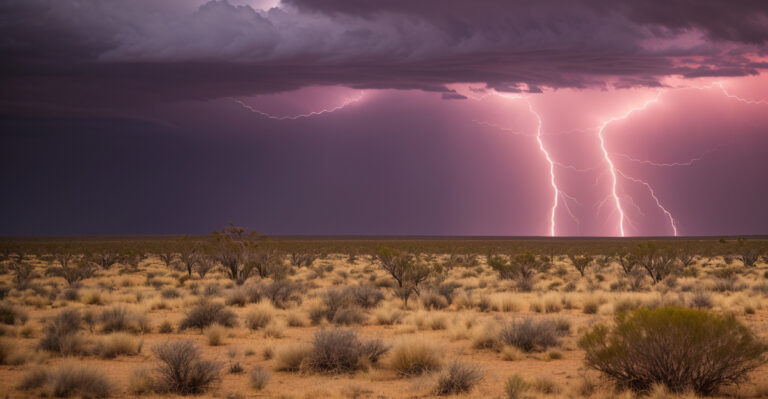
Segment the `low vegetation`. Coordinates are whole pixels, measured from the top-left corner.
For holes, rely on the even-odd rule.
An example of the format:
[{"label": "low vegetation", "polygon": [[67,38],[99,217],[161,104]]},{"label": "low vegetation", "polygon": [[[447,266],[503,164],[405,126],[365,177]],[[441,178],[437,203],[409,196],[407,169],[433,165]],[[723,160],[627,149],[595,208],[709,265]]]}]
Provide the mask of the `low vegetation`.
[{"label": "low vegetation", "polygon": [[208,237],[83,239],[0,239],[0,381],[0,394],[9,397],[172,397],[197,394],[202,397],[353,398],[397,399],[440,396],[500,398],[687,399],[718,395],[748,399],[764,396],[768,332],[768,241],[757,238],[649,240],[363,239],[348,240],[302,239],[273,240],[250,230],[230,225]]}]

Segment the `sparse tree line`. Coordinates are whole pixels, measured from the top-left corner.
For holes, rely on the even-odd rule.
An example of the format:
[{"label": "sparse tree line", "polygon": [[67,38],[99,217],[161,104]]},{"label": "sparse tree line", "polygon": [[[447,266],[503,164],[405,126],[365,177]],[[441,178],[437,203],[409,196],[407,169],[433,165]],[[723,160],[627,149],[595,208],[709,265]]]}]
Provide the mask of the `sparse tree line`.
[{"label": "sparse tree line", "polygon": [[[231,224],[205,237],[186,237],[173,240],[97,242],[61,242],[53,244],[2,242],[3,268],[13,273],[14,285],[22,289],[39,276],[34,266],[35,261],[46,262],[45,275],[62,277],[71,286],[117,265],[136,270],[144,259],[154,256],[167,267],[186,271],[187,278],[202,277],[215,270],[221,270],[239,286],[251,278],[285,280],[294,267],[311,267],[329,253],[305,242],[284,242],[272,240],[254,231]],[[619,265],[624,276],[623,284],[631,290],[637,290],[647,281],[656,284],[671,276],[683,274],[697,261],[710,262],[721,256],[726,266],[738,262],[747,267],[752,267],[768,255],[767,241],[738,239],[721,241],[646,241],[600,253],[604,245],[585,246],[580,242],[563,241],[556,246],[530,245],[535,249],[515,252],[492,247],[484,255],[485,263],[499,274],[499,278],[514,281],[518,291],[531,291],[538,274],[549,271],[559,262],[557,273],[562,273],[562,264],[569,265],[582,277],[587,279],[613,265]],[[432,291],[439,291],[443,271],[457,267],[474,267],[481,264],[483,256],[472,251],[473,247],[459,241],[459,247],[446,255],[433,250],[443,250],[443,242],[432,245],[426,242],[416,241],[407,245],[380,246],[368,251],[366,242],[362,245],[349,242],[345,252],[348,263],[365,262],[377,265],[392,278],[394,292],[406,305],[412,296],[420,296],[425,287]]]}]

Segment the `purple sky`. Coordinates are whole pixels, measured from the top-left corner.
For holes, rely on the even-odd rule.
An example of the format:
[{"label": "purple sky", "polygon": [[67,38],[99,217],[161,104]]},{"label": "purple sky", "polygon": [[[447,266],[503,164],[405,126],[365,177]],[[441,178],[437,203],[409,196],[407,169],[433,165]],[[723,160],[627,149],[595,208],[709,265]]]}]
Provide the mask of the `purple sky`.
[{"label": "purple sky", "polygon": [[0,188],[0,235],[206,233],[230,221],[272,234],[514,235],[713,235],[768,234],[768,6],[765,1],[670,0],[662,5],[635,1],[359,0],[208,1],[200,0],[8,0],[0,2]]}]

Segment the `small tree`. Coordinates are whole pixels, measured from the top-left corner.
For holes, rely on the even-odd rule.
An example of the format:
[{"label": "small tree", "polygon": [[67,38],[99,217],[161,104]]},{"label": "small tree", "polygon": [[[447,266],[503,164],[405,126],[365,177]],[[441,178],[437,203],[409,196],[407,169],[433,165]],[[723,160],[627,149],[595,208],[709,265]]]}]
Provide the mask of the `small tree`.
[{"label": "small tree", "polygon": [[312,265],[314,261],[320,257],[320,254],[315,252],[308,252],[292,251],[289,256],[291,264],[297,267],[308,267]]},{"label": "small tree", "polygon": [[508,279],[515,280],[520,291],[530,291],[533,286],[533,281],[536,274],[546,268],[546,263],[539,260],[536,256],[529,252],[525,252],[514,256],[505,257],[497,255],[490,255],[488,258],[488,263],[490,267],[497,271],[502,279]]},{"label": "small tree", "polygon": [[193,272],[201,257],[197,250],[194,246],[188,245],[182,245],[179,249],[179,261],[188,273],[188,276],[191,277]]},{"label": "small tree", "polygon": [[262,278],[271,277],[277,280],[285,278],[289,270],[284,263],[284,258],[277,248],[263,246],[260,248],[256,248],[247,253],[247,258],[246,267],[249,271],[249,274],[255,273]]},{"label": "small tree", "polygon": [[656,384],[662,384],[675,393],[691,390],[700,395],[710,395],[725,385],[736,384],[745,380],[750,371],[766,362],[764,355],[768,348],[732,315],[717,315],[697,310],[667,307],[651,310],[640,308],[629,314],[621,313],[617,315],[613,329],[600,324],[581,338],[579,345],[586,351],[585,360],[586,366],[600,372],[608,379],[620,386],[638,392],[647,392]]},{"label": "small tree", "polygon": [[381,267],[391,275],[397,284],[396,291],[396,295],[404,300],[404,306],[407,306],[408,299],[414,294],[419,295],[419,285],[426,281],[430,276],[432,272],[431,268],[427,265],[419,261],[414,255],[408,253],[404,253],[385,247],[381,247],[378,252]]},{"label": "small tree", "polygon": [[215,251],[215,256],[218,261],[224,268],[230,278],[236,282],[236,284],[241,285],[249,278],[253,269],[253,265],[248,265],[248,251],[255,247],[261,236],[258,232],[235,226],[231,223],[220,231],[214,231],[213,236]]},{"label": "small tree", "polygon": [[107,249],[103,249],[87,256],[87,260],[91,263],[105,270],[109,269],[116,264],[124,261],[126,259],[126,255],[116,250]]},{"label": "small tree", "polygon": [[211,271],[215,269],[218,265],[217,259],[215,257],[206,255],[199,256],[195,265],[195,270],[199,275],[201,280]]},{"label": "small tree", "polygon": [[762,248],[757,245],[749,243],[742,238],[740,238],[735,249],[736,254],[736,258],[742,262],[744,266],[749,267],[753,267],[759,260],[763,252],[763,248]]},{"label": "small tree", "polygon": [[9,266],[14,273],[13,282],[18,289],[26,289],[34,278],[39,277],[35,271],[33,266],[27,262],[27,255],[21,252],[16,252],[10,256],[11,262]]},{"label": "small tree", "polygon": [[161,260],[166,267],[171,267],[177,262],[178,258],[178,254],[175,249],[170,247],[166,247],[156,254],[160,260]]},{"label": "small tree", "polygon": [[568,252],[567,256],[573,265],[579,272],[582,277],[584,277],[586,270],[592,262],[594,258],[588,255],[580,255]]},{"label": "small tree", "polygon": [[678,248],[677,257],[681,265],[685,268],[694,264],[695,262],[696,254],[691,245],[688,244]]},{"label": "small tree", "polygon": [[73,261],[65,261],[63,262],[59,261],[59,266],[52,267],[46,270],[46,274],[61,277],[71,286],[83,280],[94,276],[96,271],[96,266],[89,262],[82,260],[77,260]]},{"label": "small tree", "polygon": [[623,253],[616,255],[615,258],[617,262],[621,267],[626,277],[630,277],[633,271],[637,265],[637,262],[633,255],[629,252],[623,252]]},{"label": "small tree", "polygon": [[633,253],[633,257],[635,262],[646,270],[653,282],[655,284],[661,281],[675,270],[675,254],[674,249],[668,247],[664,248],[659,247],[655,242],[646,242],[637,246]]}]

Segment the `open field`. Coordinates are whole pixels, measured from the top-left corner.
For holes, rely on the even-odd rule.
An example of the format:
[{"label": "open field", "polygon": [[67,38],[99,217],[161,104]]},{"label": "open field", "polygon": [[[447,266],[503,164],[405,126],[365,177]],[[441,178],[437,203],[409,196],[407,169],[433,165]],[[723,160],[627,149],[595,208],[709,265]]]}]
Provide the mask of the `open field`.
[{"label": "open field", "polygon": [[[760,343],[768,339],[768,242],[764,239],[589,240],[437,239],[329,239],[285,238],[273,240],[230,227],[210,237],[75,239],[6,239],[0,242],[2,248],[0,326],[0,393],[5,397],[65,396],[170,397],[186,394],[227,398],[407,398],[449,395],[490,398],[604,398],[636,396],[585,363],[589,348],[581,339],[597,325],[613,326],[616,316],[640,309],[691,308],[745,325],[756,343],[748,367],[730,383],[706,393],[726,397],[768,397],[768,370]],[[649,387],[651,398],[694,397],[694,393],[669,394],[660,385]]]}]

